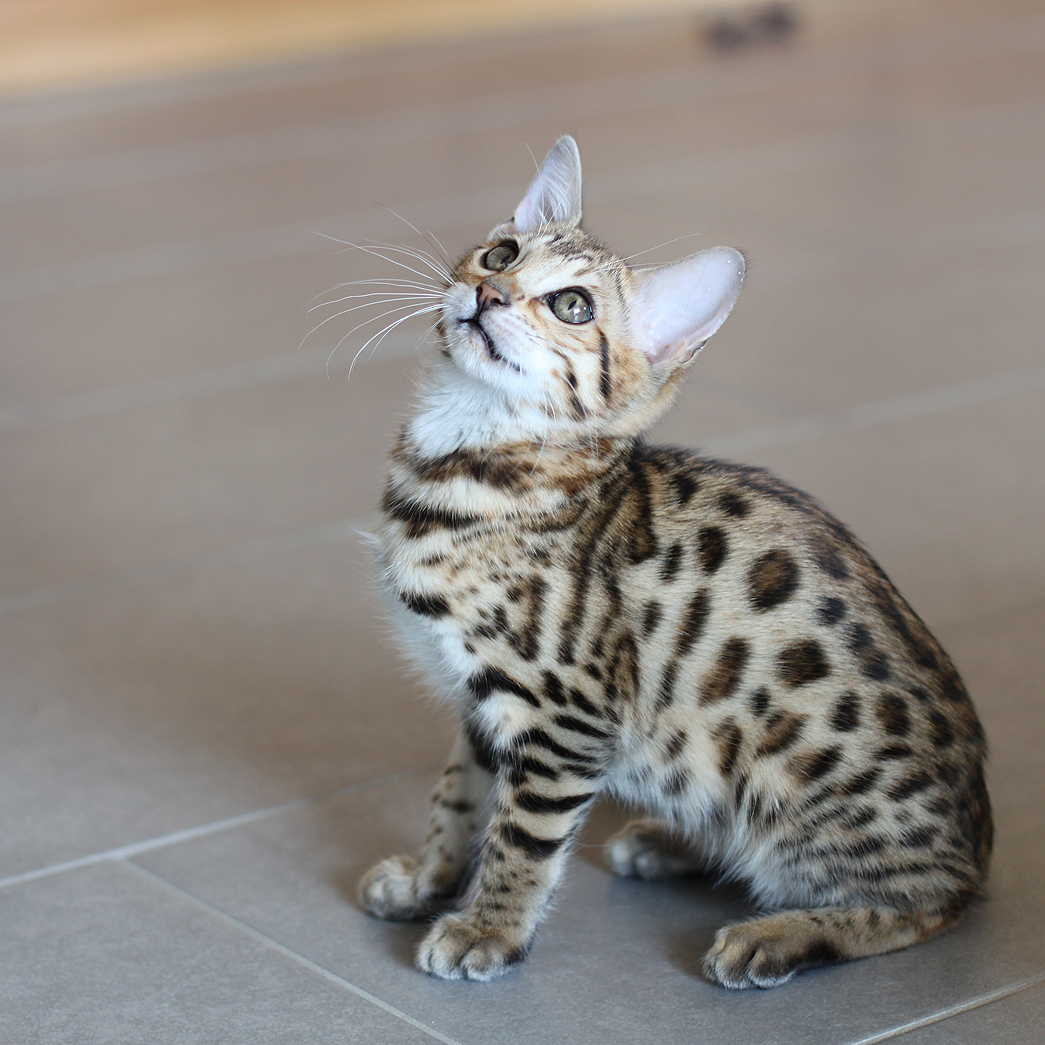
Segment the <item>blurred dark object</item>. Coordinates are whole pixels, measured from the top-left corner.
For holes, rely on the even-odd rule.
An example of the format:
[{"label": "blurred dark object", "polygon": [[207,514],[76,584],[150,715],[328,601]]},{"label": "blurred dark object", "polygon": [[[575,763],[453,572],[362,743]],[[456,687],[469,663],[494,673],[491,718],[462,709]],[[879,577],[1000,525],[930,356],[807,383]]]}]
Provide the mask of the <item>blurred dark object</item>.
[{"label": "blurred dark object", "polygon": [[792,4],[775,2],[761,5],[747,5],[733,12],[717,16],[704,30],[704,35],[712,47],[721,51],[728,51],[757,44],[782,42],[792,36],[798,27],[798,19]]}]

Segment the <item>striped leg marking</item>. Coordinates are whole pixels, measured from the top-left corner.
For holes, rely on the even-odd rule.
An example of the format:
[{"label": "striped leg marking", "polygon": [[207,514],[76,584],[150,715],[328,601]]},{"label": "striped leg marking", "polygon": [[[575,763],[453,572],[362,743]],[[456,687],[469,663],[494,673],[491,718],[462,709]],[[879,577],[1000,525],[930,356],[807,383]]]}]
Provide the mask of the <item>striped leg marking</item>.
[{"label": "striped leg marking", "polygon": [[496,800],[480,853],[479,864],[460,913],[448,914],[438,920],[420,947],[416,964],[423,971],[448,979],[490,980],[506,972],[525,958],[540,920],[560,877],[572,842],[596,794],[601,754],[609,739],[605,734],[578,733],[560,742],[541,730],[530,730],[519,736],[509,750],[499,752]]}]

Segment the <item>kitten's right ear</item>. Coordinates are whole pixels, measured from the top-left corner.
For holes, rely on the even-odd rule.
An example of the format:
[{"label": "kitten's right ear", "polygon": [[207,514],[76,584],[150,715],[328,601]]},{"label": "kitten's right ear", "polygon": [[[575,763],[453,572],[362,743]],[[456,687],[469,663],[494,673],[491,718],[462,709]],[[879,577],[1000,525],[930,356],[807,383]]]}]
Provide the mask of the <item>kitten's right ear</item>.
[{"label": "kitten's right ear", "polygon": [[544,160],[526,194],[517,207],[511,220],[492,231],[490,239],[508,230],[525,232],[554,222],[580,223],[581,217],[581,163],[578,148],[573,136],[565,135],[559,138]]}]

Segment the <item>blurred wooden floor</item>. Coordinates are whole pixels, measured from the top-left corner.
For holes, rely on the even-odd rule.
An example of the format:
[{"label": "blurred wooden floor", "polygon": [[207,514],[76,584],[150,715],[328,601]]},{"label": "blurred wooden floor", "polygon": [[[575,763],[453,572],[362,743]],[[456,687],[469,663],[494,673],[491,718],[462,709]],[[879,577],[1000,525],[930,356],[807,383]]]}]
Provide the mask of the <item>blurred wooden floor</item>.
[{"label": "blurred wooden floor", "polygon": [[[417,0],[0,0],[0,91],[10,93],[62,85],[97,82],[143,75],[244,63],[415,40],[434,40],[560,23],[565,25],[609,16],[724,7],[722,0]],[[725,0],[725,7],[735,7],[748,0]]]}]

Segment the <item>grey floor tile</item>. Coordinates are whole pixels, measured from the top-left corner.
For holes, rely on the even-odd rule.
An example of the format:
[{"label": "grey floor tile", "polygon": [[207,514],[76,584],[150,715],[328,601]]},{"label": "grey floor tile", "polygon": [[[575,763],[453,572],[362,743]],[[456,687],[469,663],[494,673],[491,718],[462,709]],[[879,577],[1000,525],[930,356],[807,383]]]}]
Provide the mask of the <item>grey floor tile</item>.
[{"label": "grey floor tile", "polygon": [[0,615],[0,654],[3,694],[0,878],[365,781],[391,771],[409,770],[441,761],[448,731],[435,707],[423,700],[395,653],[368,575],[367,555],[353,534],[340,533],[311,544],[101,591]]},{"label": "grey floor tile", "polygon": [[447,984],[415,974],[410,965],[421,927],[380,923],[361,914],[351,898],[355,880],[376,857],[411,850],[422,838],[426,787],[415,778],[216,836],[140,856],[143,865],[465,1043],[503,1041],[534,1042],[643,1042],[655,1026],[659,1042],[843,1043],[882,1034],[1045,973],[1045,851],[1039,841],[1044,835],[1041,760],[1043,722],[1036,713],[1043,611],[1027,608],[944,632],[974,694],[993,745],[990,779],[997,820],[997,843],[988,896],[956,930],[906,952],[810,973],[777,991],[734,993],[711,987],[699,977],[699,959],[718,925],[745,912],[740,893],[699,883],[653,884],[613,879],[602,867],[597,845],[618,824],[622,813],[607,806],[592,822],[528,962],[515,974],[489,985]]},{"label": "grey floor tile", "polygon": [[[173,140],[195,140],[263,132],[292,123],[334,120],[382,124],[400,111],[424,110],[426,103],[457,103],[465,109],[477,105],[475,82],[484,81],[488,95],[511,94],[529,85],[544,83],[552,96],[574,82],[644,71],[667,63],[692,69],[694,42],[678,30],[691,27],[688,18],[655,16],[586,26],[583,34],[539,31],[499,37],[495,54],[486,41],[449,41],[437,46],[330,55],[311,61],[163,80],[133,85],[131,89],[103,88],[90,92],[79,107],[69,106],[69,117],[52,99],[3,99],[0,114],[11,114],[5,132],[12,144],[5,157],[11,166],[57,161],[84,153],[163,145]],[[501,75],[505,61],[517,61],[517,75],[508,83]],[[435,139],[448,128],[428,126],[424,132]]]},{"label": "grey floor tile", "polygon": [[[251,384],[250,371],[228,378],[249,386],[222,391],[220,372],[210,387],[205,370],[196,375],[199,389],[215,388],[210,395],[147,388],[106,399],[54,404],[52,417],[73,416],[61,423],[34,425],[2,434],[7,464],[0,479],[0,518],[20,549],[0,564],[0,587],[5,595],[74,580],[371,512],[378,499],[387,449],[408,408],[421,362],[409,357],[360,364],[349,381],[343,369],[353,349],[344,345],[328,381],[319,370],[302,377]],[[695,365],[679,400],[652,438],[685,445],[706,444],[809,414],[830,413],[879,399],[987,377],[1002,367],[1030,370],[1036,360],[1031,278],[1041,263],[1021,271],[1018,258],[1000,268],[1009,289],[995,314],[1000,330],[983,330],[961,312],[929,332],[925,317],[889,342],[884,325],[857,339],[849,331],[866,329],[848,296],[837,307],[815,310],[816,288],[786,299],[761,292],[753,276],[751,308],[716,338]],[[986,403],[963,436],[964,414],[951,409],[927,421],[930,443],[946,430],[954,461],[933,483],[949,482],[952,496],[974,497],[989,487],[993,497],[1020,497],[1034,472],[1021,476],[1010,447],[1034,446],[1033,413],[1020,432],[1021,399],[1012,396]],[[916,314],[911,295],[873,281],[870,293],[886,312]],[[925,290],[928,303],[960,295],[972,285],[971,272],[953,272]],[[998,412],[1012,429],[1003,445],[986,438],[983,426]],[[892,510],[882,490],[902,491],[908,479],[898,473],[876,483],[875,503]],[[850,509],[815,477],[807,485],[839,513]],[[760,459],[785,462],[821,452],[804,445]],[[988,337],[991,352],[970,351],[962,326]],[[782,305],[793,320],[773,336],[774,307]],[[1036,510],[1029,501],[1008,524],[1019,525]],[[757,460],[756,451],[741,445],[725,455]],[[909,456],[882,447],[886,457],[907,468]],[[925,467],[946,448],[926,446]],[[802,337],[813,314],[817,321],[811,342]],[[934,525],[935,515],[922,513],[922,530]],[[993,510],[994,505],[979,501],[968,509]],[[860,515],[847,516],[866,535]]]},{"label": "grey floor tile", "polygon": [[[40,211],[12,205],[10,228],[23,221],[35,232],[30,238],[19,232],[11,256],[32,267],[24,242],[46,255],[49,227],[54,250],[79,263],[86,244],[99,253],[125,246],[191,239],[195,221],[202,236],[233,225],[251,231],[261,214],[266,225],[300,222],[303,238],[315,217],[375,207],[375,200],[421,212],[431,199],[474,189],[485,199],[493,187],[488,170],[511,172],[521,163],[520,132],[538,144],[555,136],[566,122],[580,120],[594,199],[626,169],[633,171],[634,191],[645,193],[638,232],[645,237],[661,221],[675,220],[665,238],[679,234],[678,216],[693,213],[694,229],[711,227],[739,235],[758,259],[776,250],[781,261],[793,267],[795,255],[847,246],[876,231],[881,241],[868,247],[900,254],[922,234],[924,224],[948,226],[974,212],[981,220],[997,207],[1007,214],[1035,204],[1040,155],[1023,155],[1040,144],[1027,128],[1003,149],[967,143],[927,142],[920,126],[906,127],[909,112],[931,129],[943,122],[944,130],[970,106],[999,105],[1040,90],[1040,62],[1019,70],[1020,56],[1005,55],[1004,75],[970,75],[967,61],[953,61],[952,80],[941,86],[937,67],[926,82],[907,77],[899,87],[904,104],[890,110],[871,104],[854,124],[853,105],[868,95],[866,78],[839,67],[830,72],[833,105],[820,104],[815,123],[810,117],[811,99],[824,97],[823,80],[782,90],[771,51],[760,56],[773,75],[745,93],[735,67],[697,58],[673,24],[647,36],[640,59],[626,55],[648,73],[660,75],[667,51],[677,68],[679,90],[689,90],[678,112],[663,104],[619,112],[610,105],[589,114],[584,75],[556,73],[570,88],[543,119],[531,113],[522,127],[485,133],[417,116],[427,135],[436,126],[454,140],[454,148],[432,149],[430,140],[403,144],[393,140],[378,150],[353,150],[348,134],[344,156],[319,158],[294,176],[295,194],[283,192],[289,175],[263,163],[206,176],[147,181],[132,190],[117,188],[62,203],[40,202]],[[163,328],[177,312],[202,313],[200,324],[214,333],[202,341],[268,342],[273,329],[289,330],[288,315],[327,283],[318,279],[297,297],[269,292],[271,315],[259,323],[254,273],[244,273],[242,288],[172,285],[165,301],[145,286],[137,308],[75,301],[56,309],[63,324],[54,334],[33,303],[28,316],[14,315],[12,331],[35,335],[46,362],[73,337],[83,355],[104,360],[112,352],[103,344],[92,347],[92,336],[112,326],[118,338],[121,326],[140,312],[143,327],[137,340],[130,322],[126,380],[139,376],[141,366],[162,368],[165,364],[142,360],[141,344],[156,348],[156,355],[181,358],[202,340],[188,328],[181,338],[149,338],[150,316]],[[257,120],[271,121],[275,110],[288,128],[307,117],[323,92],[316,87],[294,104],[274,106],[269,95],[229,98],[226,132],[234,136],[254,106]],[[193,122],[212,119],[213,102],[160,120],[176,143],[181,133],[191,145]],[[559,65],[561,43],[541,38],[530,49],[548,47],[550,56],[519,89],[549,93],[542,77]],[[462,76],[445,70],[446,90],[429,104],[468,109],[474,100],[462,92]],[[650,199],[663,164],[674,164],[678,197]],[[694,76],[711,84],[723,76],[737,79],[737,89],[703,99],[693,86]],[[771,160],[782,149],[800,165],[789,176],[775,177]],[[823,61],[818,45],[789,55],[794,75],[813,59]],[[242,332],[226,332],[231,300],[245,315]],[[39,368],[58,371],[53,380],[68,385],[78,363]],[[988,114],[975,117],[992,133],[1001,134],[1006,124]],[[350,96],[363,88],[350,76],[339,92]],[[92,224],[71,236],[70,214]],[[295,217],[281,211],[289,194],[293,206],[307,208]],[[285,273],[285,282],[297,287],[304,267]],[[410,172],[411,187],[390,178],[388,172]],[[619,100],[625,110],[636,92],[624,86]],[[972,199],[963,198],[960,185],[940,186],[947,178],[963,182]],[[478,77],[485,70],[479,52],[472,49]],[[131,113],[126,133],[132,140],[138,128]],[[834,139],[859,146],[852,156]],[[865,288],[865,302],[877,298],[873,288]],[[590,48],[604,58],[608,44]],[[636,156],[653,156],[654,162],[641,165]],[[984,169],[985,157],[993,157],[997,167]],[[606,231],[612,234],[616,220],[609,214]],[[855,337],[872,337],[870,330],[856,330]],[[832,294],[813,295],[812,306]],[[426,66],[415,74],[419,80],[430,72]],[[894,314],[882,301],[881,316]],[[371,167],[377,187],[366,181]],[[471,228],[460,245],[475,237]],[[581,66],[589,49],[581,46]],[[34,384],[31,372],[21,380]]]},{"label": "grey floor tile", "polygon": [[[674,405],[650,438],[696,446],[792,419],[844,410],[850,407],[1006,372],[1039,369],[1044,361],[1037,343],[1040,320],[1035,302],[1045,265],[1039,249],[1031,247],[954,259],[925,273],[914,267],[897,270],[850,271],[841,257],[835,275],[823,273],[796,286],[776,286],[756,257],[734,314],[696,360]],[[975,284],[995,264],[1008,272],[997,307],[973,308]],[[787,269],[786,259],[774,259],[775,271]]]},{"label": "grey floor tile", "polygon": [[906,1033],[896,1039],[898,1045],[973,1045],[978,1042],[993,1045],[1033,1045],[1045,1039],[1045,988],[1038,986],[1005,998]]},{"label": "grey floor tile", "polygon": [[248,935],[135,867],[108,864],[0,891],[3,920],[0,942],[4,974],[0,989],[0,1037],[12,1045],[142,1045],[190,1045],[322,1042],[418,1045],[438,1039]]},{"label": "grey floor tile", "polygon": [[[701,234],[650,253],[649,260],[670,260],[719,239],[734,243],[753,255],[749,279],[736,312],[696,366],[683,399],[684,409],[711,413],[703,427],[715,431],[773,420],[793,412],[863,401],[900,389],[917,388],[1041,362],[1033,347],[1043,260],[1036,244],[997,246],[992,250],[956,252],[950,242],[939,246],[949,257],[911,257],[893,246],[883,260],[870,258],[858,243],[812,259],[802,238],[778,235],[739,216],[748,206],[738,194],[733,201],[734,215],[721,217],[710,230],[698,198],[681,189],[659,199],[591,205],[590,211],[595,229],[623,253],[646,250],[687,230]],[[57,397],[96,393],[78,408],[101,410],[103,390],[116,385],[111,408],[117,408],[140,382],[171,380],[233,365],[304,353],[324,363],[340,339],[349,334],[330,360],[335,370],[344,368],[369,334],[348,332],[369,313],[341,317],[308,334],[335,310],[303,311],[311,299],[344,280],[395,277],[395,268],[363,255],[339,254],[316,236],[323,252],[249,261],[65,292],[50,279],[47,310],[33,297],[5,304],[6,351],[0,405],[28,409],[26,424],[33,422],[32,404],[42,403],[41,420],[77,404],[46,404]],[[360,358],[359,365],[412,352],[424,328],[419,320]],[[449,229],[438,224],[436,232],[454,254],[485,233],[482,217]],[[424,242],[390,218],[387,224],[368,233],[415,248]],[[987,271],[997,274],[998,290],[986,299],[975,292]],[[691,407],[689,398],[697,388],[707,390]],[[410,217],[424,223],[424,210]]]}]

